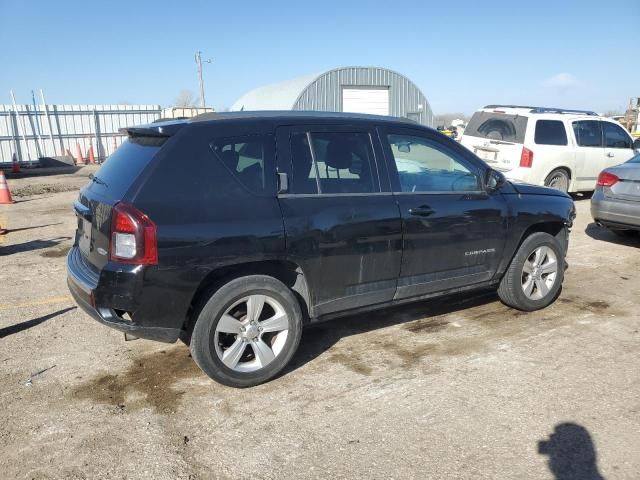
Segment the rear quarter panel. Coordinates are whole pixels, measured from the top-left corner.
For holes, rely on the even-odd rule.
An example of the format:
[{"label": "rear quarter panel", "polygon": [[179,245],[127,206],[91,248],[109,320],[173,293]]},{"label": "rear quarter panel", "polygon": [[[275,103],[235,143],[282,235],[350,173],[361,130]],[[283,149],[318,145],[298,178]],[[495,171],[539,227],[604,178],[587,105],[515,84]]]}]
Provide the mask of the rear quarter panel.
[{"label": "rear quarter panel", "polygon": [[176,322],[183,321],[196,290],[207,275],[216,269],[234,264],[281,258],[284,252],[284,230],[280,211],[274,191],[272,195],[258,196],[251,193],[235,178],[215,156],[208,145],[214,138],[243,134],[231,125],[215,131],[208,125],[194,125],[179,132],[180,137],[167,149],[133,199],[134,205],[149,216],[157,224],[159,263],[145,272],[145,297],[160,302],[176,317]]}]

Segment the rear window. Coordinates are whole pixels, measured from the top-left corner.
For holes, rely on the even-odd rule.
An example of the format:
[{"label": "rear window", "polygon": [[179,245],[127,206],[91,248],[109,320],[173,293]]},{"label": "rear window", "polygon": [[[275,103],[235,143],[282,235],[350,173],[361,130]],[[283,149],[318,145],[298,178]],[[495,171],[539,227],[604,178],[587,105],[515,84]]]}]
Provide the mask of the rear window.
[{"label": "rear window", "polygon": [[89,190],[110,198],[119,199],[123,198],[126,192],[160,149],[161,145],[167,140],[163,137],[137,137],[127,139],[104,163],[95,174],[94,181],[90,182]]},{"label": "rear window", "polygon": [[525,135],[528,121],[527,117],[496,112],[487,112],[482,111],[474,113],[465,130],[464,135],[514,143],[524,143]]},{"label": "rear window", "polygon": [[536,125],[534,143],[541,145],[567,145],[567,136],[565,127],[562,121],[554,120],[537,120]]}]

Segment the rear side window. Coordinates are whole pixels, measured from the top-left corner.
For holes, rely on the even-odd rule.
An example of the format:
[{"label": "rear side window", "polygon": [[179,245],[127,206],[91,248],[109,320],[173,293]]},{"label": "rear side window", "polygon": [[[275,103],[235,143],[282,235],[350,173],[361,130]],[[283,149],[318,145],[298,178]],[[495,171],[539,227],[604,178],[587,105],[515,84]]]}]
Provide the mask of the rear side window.
[{"label": "rear side window", "polygon": [[121,199],[133,183],[160,149],[162,144],[168,139],[164,137],[134,137],[128,139],[110,156],[95,174],[95,180],[90,183],[88,189],[112,199]]},{"label": "rear side window", "polygon": [[630,136],[626,132],[623,128],[618,125],[608,122],[603,122],[604,128],[605,146],[608,148],[632,148],[632,144]]},{"label": "rear side window", "polygon": [[554,120],[540,120],[536,121],[535,136],[534,140],[536,144],[543,145],[567,145],[567,136],[565,127],[562,121]]},{"label": "rear side window", "polygon": [[602,136],[602,125],[600,121],[590,120],[585,121],[579,121],[573,122],[573,128],[578,146],[587,147],[603,147]]},{"label": "rear side window", "polygon": [[486,112],[483,111],[474,113],[465,130],[464,135],[514,143],[524,143],[525,135],[528,121],[527,117],[516,115],[512,115],[496,112]]},{"label": "rear side window", "polygon": [[291,146],[293,166],[293,177],[291,193],[303,194],[368,193],[376,191],[373,169],[375,165],[370,137],[367,133],[359,132],[301,132],[291,135]]},{"label": "rear side window", "polygon": [[271,135],[256,135],[216,139],[209,145],[216,156],[240,183],[253,193],[261,195],[267,193],[267,187],[270,183],[267,177],[269,171],[265,166],[266,160],[273,155],[274,141]]}]

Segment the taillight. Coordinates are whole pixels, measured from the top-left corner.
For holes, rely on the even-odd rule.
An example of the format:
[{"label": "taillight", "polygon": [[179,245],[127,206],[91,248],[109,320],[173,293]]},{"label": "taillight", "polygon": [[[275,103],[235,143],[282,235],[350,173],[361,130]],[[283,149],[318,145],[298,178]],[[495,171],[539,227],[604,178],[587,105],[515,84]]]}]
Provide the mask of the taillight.
[{"label": "taillight", "polygon": [[122,263],[152,265],[158,263],[156,225],[144,214],[131,205],[124,203],[118,203],[113,207],[111,228],[109,256],[110,260]]},{"label": "taillight", "polygon": [[534,155],[532,151],[524,147],[523,146],[520,161],[520,165],[521,167],[532,168],[533,156]]},{"label": "taillight", "polygon": [[597,181],[597,185],[605,187],[611,187],[619,181],[619,177],[611,173],[606,171],[602,171],[599,175]]}]

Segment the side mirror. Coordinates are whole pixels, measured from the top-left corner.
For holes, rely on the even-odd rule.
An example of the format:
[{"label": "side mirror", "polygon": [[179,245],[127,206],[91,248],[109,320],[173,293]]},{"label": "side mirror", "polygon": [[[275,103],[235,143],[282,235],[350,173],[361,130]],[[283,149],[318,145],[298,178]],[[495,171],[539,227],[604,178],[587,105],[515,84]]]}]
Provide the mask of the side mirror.
[{"label": "side mirror", "polygon": [[485,183],[487,190],[491,192],[496,191],[504,185],[506,181],[506,177],[500,172],[496,170],[489,169],[486,174]]},{"label": "side mirror", "polygon": [[638,138],[634,140],[633,145],[634,150],[640,153],[640,138]]}]

